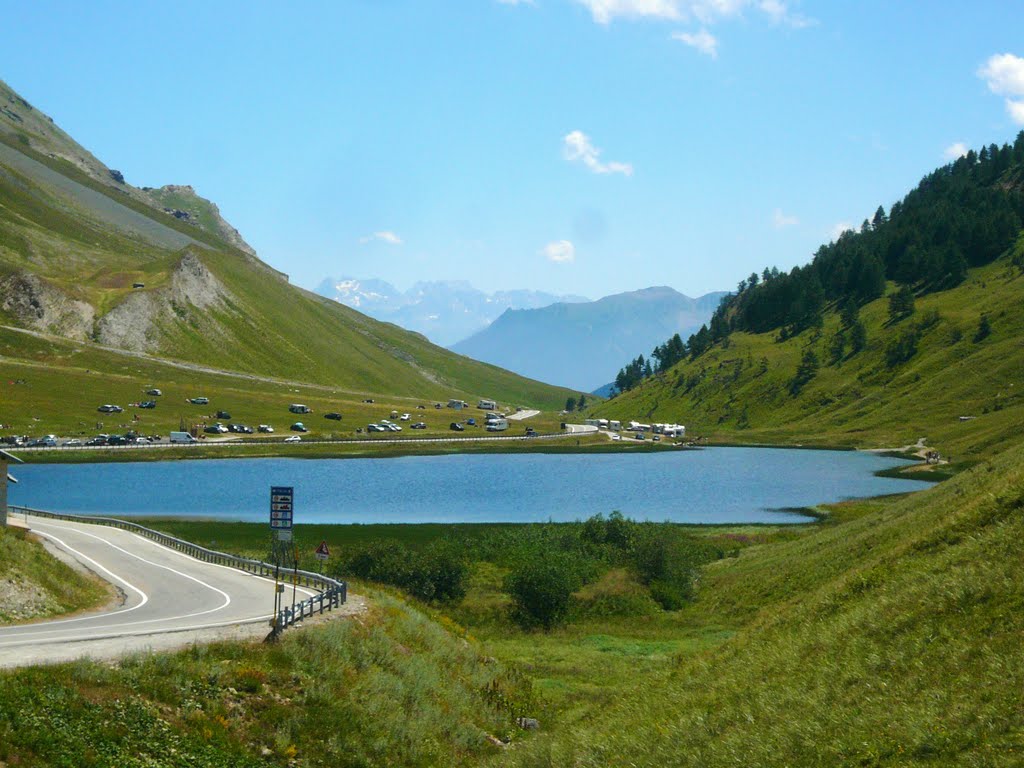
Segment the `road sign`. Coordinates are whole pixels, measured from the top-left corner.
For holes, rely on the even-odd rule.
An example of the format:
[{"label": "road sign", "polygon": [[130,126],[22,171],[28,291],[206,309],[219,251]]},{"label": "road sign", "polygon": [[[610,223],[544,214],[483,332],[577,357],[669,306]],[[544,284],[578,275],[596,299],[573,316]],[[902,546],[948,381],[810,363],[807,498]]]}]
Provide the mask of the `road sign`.
[{"label": "road sign", "polygon": [[270,527],[278,531],[291,531],[293,520],[293,507],[294,491],[293,487],[287,487],[271,486],[270,511]]},{"label": "road sign", "polygon": [[325,561],[329,558],[330,553],[326,541],[322,541],[315,551],[315,555],[318,560]]}]

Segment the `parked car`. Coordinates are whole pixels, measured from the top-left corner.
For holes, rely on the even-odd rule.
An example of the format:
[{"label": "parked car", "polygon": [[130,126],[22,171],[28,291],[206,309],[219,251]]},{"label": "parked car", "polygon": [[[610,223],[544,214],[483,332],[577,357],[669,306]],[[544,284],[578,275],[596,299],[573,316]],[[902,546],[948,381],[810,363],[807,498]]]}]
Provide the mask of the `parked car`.
[{"label": "parked car", "polygon": [[342,420],[342,414],[335,412],[329,412],[324,415],[325,419],[337,420],[338,421]]},{"label": "parked car", "polygon": [[63,447],[74,447],[82,445],[82,441],[76,438],[72,438],[64,442]]},{"label": "parked car", "polygon": [[193,397],[188,400],[189,403],[196,405],[205,405],[209,404],[209,398],[205,397]]},{"label": "parked car", "polygon": [[232,418],[230,413],[224,410],[218,410],[215,415],[218,419],[230,420]]},{"label": "parked car", "polygon": [[465,427],[461,423],[455,422],[451,422],[449,429],[452,431],[456,431],[461,432],[465,430]]},{"label": "parked car", "polygon": [[97,436],[92,438],[91,438],[85,442],[85,446],[99,446],[106,445],[109,439],[105,436]]},{"label": "parked car", "polygon": [[476,426],[476,422],[475,418],[470,418],[467,420],[467,424],[471,426]]},{"label": "parked car", "polygon": [[293,435],[284,439],[284,443],[294,443],[301,442],[302,438],[298,435]]},{"label": "parked car", "polygon": [[401,421],[408,421],[412,418],[411,417],[409,413],[403,413],[400,418]]},{"label": "parked car", "polygon": [[260,433],[273,433],[275,429],[271,426],[266,424],[261,424],[257,426]]},{"label": "parked car", "polygon": [[374,399],[370,398],[372,399],[365,399],[361,402],[365,403],[372,404],[374,403]]},{"label": "parked car", "polygon": [[216,424],[209,425],[204,428],[204,432],[211,434],[223,434],[229,432],[229,428],[219,423],[214,423]]},{"label": "parked car", "polygon": [[118,413],[123,412],[123,408],[119,406],[110,404],[105,404],[100,406],[99,406],[97,410],[104,413]]},{"label": "parked car", "polygon": [[151,400],[147,400],[149,401],[144,401],[139,403],[139,408],[146,409],[154,409],[157,405],[155,401]]},{"label": "parked car", "polygon": [[228,428],[231,433],[244,433],[244,430],[241,425],[235,424],[228,424]]},{"label": "parked car", "polygon": [[112,435],[107,439],[106,444],[112,446],[126,445],[128,441],[125,437],[118,435]]},{"label": "parked car", "polygon": [[383,432],[388,431],[387,427],[383,425],[375,423],[372,423],[367,425],[367,432]]},{"label": "parked car", "polygon": [[527,427],[525,433],[527,437],[532,437],[537,436],[537,433],[534,428],[530,427]]},{"label": "parked car", "polygon": [[152,396],[162,396],[162,391],[156,388],[146,389],[145,394]]},{"label": "parked car", "polygon": [[411,425],[411,429],[419,429],[417,430],[426,429],[427,425],[423,422],[418,422]]},{"label": "parked car", "polygon": [[388,430],[392,432],[398,432],[402,431],[402,427],[393,423],[389,423],[385,426],[387,426]]},{"label": "parked car", "polygon": [[291,431],[302,432],[308,432],[308,428],[301,422],[294,422],[290,427]]}]

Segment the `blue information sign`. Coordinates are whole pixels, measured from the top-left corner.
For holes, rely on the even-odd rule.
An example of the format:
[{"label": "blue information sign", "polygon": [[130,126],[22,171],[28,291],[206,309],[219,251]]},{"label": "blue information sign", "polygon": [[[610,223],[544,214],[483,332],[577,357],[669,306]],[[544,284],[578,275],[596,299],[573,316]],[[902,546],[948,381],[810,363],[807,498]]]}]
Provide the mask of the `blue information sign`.
[{"label": "blue information sign", "polygon": [[289,487],[271,486],[270,523],[272,529],[283,530],[291,530],[293,519],[293,510],[294,488]]}]

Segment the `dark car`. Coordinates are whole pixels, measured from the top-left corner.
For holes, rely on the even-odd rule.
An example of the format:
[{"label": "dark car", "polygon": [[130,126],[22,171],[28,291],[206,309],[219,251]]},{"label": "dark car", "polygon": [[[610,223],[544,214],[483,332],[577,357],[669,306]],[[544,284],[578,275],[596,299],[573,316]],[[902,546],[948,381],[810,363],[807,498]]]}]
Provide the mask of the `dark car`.
[{"label": "dark car", "polygon": [[324,415],[325,419],[337,420],[339,421],[343,419],[342,414],[335,412],[329,412]]},{"label": "dark car", "polygon": [[107,444],[112,446],[123,445],[128,444],[128,439],[122,436],[118,435],[111,435],[107,440]]},{"label": "dark car", "polygon": [[537,436],[537,432],[531,427],[527,427],[525,433],[527,437],[532,437]]},{"label": "dark car", "polygon": [[411,425],[411,429],[426,429],[427,425],[423,422],[418,422]]},{"label": "dark car", "polygon": [[465,430],[465,427],[461,423],[455,422],[451,422],[449,429],[452,431],[457,431],[461,432]]},{"label": "dark car", "polygon": [[476,422],[475,418],[470,418],[467,420],[467,424],[471,426],[475,426]]},{"label": "dark car", "polygon": [[307,427],[301,422],[297,422],[292,424],[290,428],[292,431],[301,432],[305,433],[309,431]]},{"label": "dark car", "polygon": [[230,413],[226,411],[222,410],[218,410],[216,413],[216,418],[220,419],[229,420],[232,418]]},{"label": "dark car", "polygon": [[98,436],[90,439],[85,442],[85,446],[100,446],[108,444],[108,438],[103,436]]},{"label": "dark car", "polygon": [[156,388],[146,389],[145,394],[152,396],[162,396],[162,391]]},{"label": "dark car", "polygon": [[146,409],[152,409],[156,407],[156,402],[152,400],[147,401],[139,402],[139,408]]},{"label": "dark car", "polygon": [[122,407],[115,405],[105,404],[98,407],[97,410],[104,413],[119,413],[123,411]]},{"label": "dark car", "polygon": [[228,425],[228,428],[231,433],[244,433],[244,429],[243,429],[242,425],[234,424],[233,423]]}]

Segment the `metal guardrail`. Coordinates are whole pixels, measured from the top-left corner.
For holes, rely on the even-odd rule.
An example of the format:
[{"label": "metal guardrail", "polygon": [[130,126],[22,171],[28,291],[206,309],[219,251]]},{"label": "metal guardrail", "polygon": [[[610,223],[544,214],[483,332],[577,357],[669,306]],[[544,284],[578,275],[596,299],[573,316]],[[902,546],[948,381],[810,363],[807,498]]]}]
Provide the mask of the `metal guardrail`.
[{"label": "metal guardrail", "polygon": [[[140,525],[132,522],[114,518],[49,512],[28,507],[8,505],[9,512],[46,518],[109,526],[132,532],[150,539],[160,544],[205,562],[234,568],[265,577],[270,577],[282,571],[280,567],[263,561],[246,558],[205,548],[198,545]],[[286,574],[293,576],[297,585],[318,590],[317,594],[300,603],[285,607],[279,611],[273,633],[276,637],[283,629],[309,616],[339,607],[347,601],[347,582],[335,580],[317,573],[302,570],[288,569]]]}]

